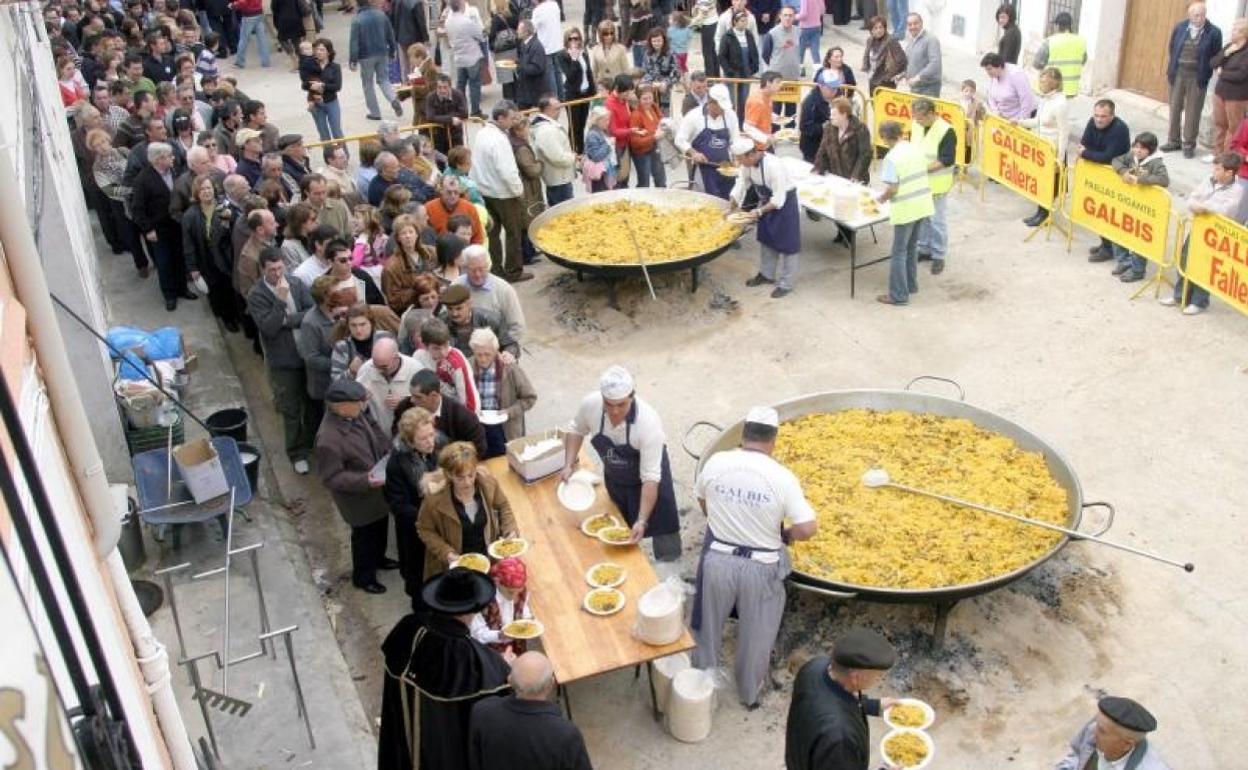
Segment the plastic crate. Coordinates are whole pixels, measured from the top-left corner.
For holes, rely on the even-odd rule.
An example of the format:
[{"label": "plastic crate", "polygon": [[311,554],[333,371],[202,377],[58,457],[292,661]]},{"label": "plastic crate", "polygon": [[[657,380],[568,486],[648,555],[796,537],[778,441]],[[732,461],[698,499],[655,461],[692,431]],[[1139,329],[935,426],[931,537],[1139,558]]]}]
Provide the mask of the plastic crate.
[{"label": "plastic crate", "polygon": [[[148,450],[164,448],[168,443],[169,428],[165,426],[156,426],[145,428],[126,428],[126,438],[129,451],[132,456]],[[172,427],[173,431],[172,442],[174,446],[182,445],[185,439],[184,424],[180,411],[175,416],[175,421]]]}]

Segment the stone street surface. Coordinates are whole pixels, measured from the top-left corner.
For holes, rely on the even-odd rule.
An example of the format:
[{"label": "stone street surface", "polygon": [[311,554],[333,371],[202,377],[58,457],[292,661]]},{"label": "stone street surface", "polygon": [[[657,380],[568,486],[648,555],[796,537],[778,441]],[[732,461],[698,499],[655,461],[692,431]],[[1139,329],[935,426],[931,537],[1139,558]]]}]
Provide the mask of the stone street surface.
[{"label": "stone street surface", "polygon": [[[1023,242],[1032,205],[990,184],[982,195],[970,184],[951,195],[949,268],[936,278],[920,267],[920,291],[906,308],[883,307],[873,300],[886,286],[887,264],[859,271],[857,297],[850,298],[848,256],[830,225],[802,219],[802,269],[794,295],[779,301],[743,284],[756,271],[757,245],[752,236],[704,268],[697,293],[690,293],[688,273],[655,277],[656,302],[641,283],[621,285],[619,310],[608,307],[605,286],[543,261],[519,291],[530,327],[521,363],[540,394],[528,420],[531,432],[564,423],[605,366],[621,362],[637,376],[639,393],[659,410],[667,430],[685,532],[684,576],[692,576],[705,523],[691,494],[695,461],[679,449],[682,434],[698,419],[728,425],[755,405],[838,388],[900,388],[920,373],[954,378],[965,388],[968,401],[1009,418],[1049,441],[1077,471],[1085,499],[1111,501],[1118,513],[1108,537],[1198,565],[1194,574],[1085,542],[1069,544],[1058,557],[1011,586],[960,603],[952,610],[944,650],[931,651],[932,606],[843,603],[792,589],[775,659],[782,688],[748,713],[726,692],[706,743],[678,744],[650,716],[645,683],[624,670],[569,687],[575,714],[597,768],[780,768],[792,672],[839,632],[861,622],[883,628],[899,644],[904,660],[881,685],[880,694],[913,694],[935,705],[936,767],[970,770],[1050,767],[1105,692],[1135,696],[1157,715],[1161,729],[1151,738],[1175,767],[1198,770],[1242,767],[1241,733],[1248,709],[1237,685],[1248,680],[1248,609],[1240,556],[1247,549],[1241,495],[1248,480],[1245,320],[1223,304],[1194,319],[1159,304],[1085,260],[1092,236],[1078,231],[1070,248],[1056,236]],[[235,545],[265,539],[263,576],[275,627],[299,622],[295,643],[319,748],[310,752],[295,712],[284,659],[247,664],[231,675],[231,691],[258,704],[244,720],[213,713],[227,767],[369,768],[383,677],[378,644],[407,606],[396,572],[381,573],[390,593],[376,598],[349,587],[348,533],[315,475],[296,477],[284,457],[262,364],[239,334],[224,337],[202,301],[181,303],[175,315],[164,312],[154,278],[140,282],[126,257],[111,257],[100,242],[112,324],[180,325],[201,363],[191,382],[191,406],[200,414],[245,403],[265,455],[264,481]],[[280,56],[264,71],[253,53],[246,71],[223,64],[282,130],[316,138],[297,81]],[[192,654],[210,648],[220,636],[220,593],[191,587],[182,604]],[[376,129],[365,116],[358,75],[345,71],[343,116],[348,135]],[[251,577],[236,570],[236,655],[249,649]],[[1186,193],[1205,172],[1202,164],[1167,156],[1176,196]],[[1165,129],[1149,103],[1127,98],[1122,113],[1135,131]],[[221,558],[214,531],[205,530],[184,547],[202,570]],[[984,78],[973,56],[945,56],[946,94],[961,77]],[[839,42],[855,65],[862,56],[856,26],[824,31],[823,46]],[[881,225],[859,237],[863,259],[887,255],[892,231]],[[349,17],[327,8],[328,32],[345,58]],[[188,558],[148,542],[151,569]],[[1082,96],[1071,105],[1072,131],[1080,131],[1092,99]],[[154,619],[165,643],[176,645],[167,605]],[[203,734],[198,712],[188,700],[184,713],[192,735]],[[568,18],[580,22],[580,3],[568,0]],[[689,436],[691,449],[712,437],[704,432]],[[884,724],[872,720],[877,742]]]}]

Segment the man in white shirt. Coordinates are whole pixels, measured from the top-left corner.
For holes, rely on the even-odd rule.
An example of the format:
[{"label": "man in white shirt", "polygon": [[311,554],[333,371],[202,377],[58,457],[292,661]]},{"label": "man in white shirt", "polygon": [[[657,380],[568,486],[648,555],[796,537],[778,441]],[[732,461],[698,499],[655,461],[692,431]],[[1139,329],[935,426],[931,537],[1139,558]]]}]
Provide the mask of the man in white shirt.
[{"label": "man in white shirt", "polygon": [[817,530],[816,514],[806,499],[796,476],[772,458],[778,433],[779,417],[773,408],[757,407],[750,410],[743,424],[741,448],[715,454],[706,461],[695,483],[695,494],[708,521],[699,569],[692,621],[697,646],[692,663],[699,669],[716,668],[724,623],[735,606],[739,619],[734,671],[740,700],[748,709],[756,708],[769,678],[771,654],[785,606],[784,581],[791,568],[785,544],[813,537]]},{"label": "man in white shirt", "polygon": [[651,536],[656,561],[667,562],[677,561],[681,553],[680,529],[672,476],[661,419],[651,406],[636,396],[634,380],[629,372],[619,365],[612,365],[600,378],[599,390],[584,396],[565,436],[566,463],[561,476],[566,481],[578,468],[580,451],[586,436],[602,461],[604,482],[610,497],[632,529],[632,543]]},{"label": "man in white shirt", "polygon": [[471,115],[478,117],[481,113],[481,75],[484,62],[481,45],[486,40],[480,15],[468,7],[465,0],[452,0],[445,24],[447,39],[451,49],[457,90],[468,95]]},{"label": "man in white shirt", "polygon": [[378,424],[387,435],[391,434],[395,411],[400,402],[409,395],[409,383],[414,373],[424,367],[417,361],[399,352],[397,342],[391,337],[379,338],[374,342],[371,359],[360,367],[356,380],[369,391],[372,413]]},{"label": "man in white shirt", "polygon": [[[511,283],[532,279],[533,274],[523,270],[521,247],[525,214],[523,199],[523,185],[508,134],[514,120],[523,119],[513,102],[503,99],[492,108],[491,118],[474,137],[472,149],[472,164],[470,175],[477,185],[491,219],[489,230],[489,252],[497,274]],[[504,237],[506,249],[504,260]]]},{"label": "man in white shirt", "polygon": [[538,38],[549,60],[549,69],[552,91],[556,93],[561,102],[564,98],[563,80],[556,57],[563,49],[560,7],[555,0],[542,0],[533,8],[531,18]]},{"label": "man in white shirt", "polygon": [[504,281],[490,274],[491,261],[488,251],[480,246],[472,245],[465,248],[462,255],[465,263],[465,272],[455,281],[466,286],[470,293],[473,306],[479,309],[491,311],[497,315],[511,340],[522,341],[525,330],[525,318],[515,289]]},{"label": "man in white shirt", "polygon": [[674,138],[674,145],[700,169],[703,188],[707,193],[727,200],[733,186],[731,181],[718,172],[718,165],[729,163],[731,159],[730,150],[732,142],[738,137],[738,122],[727,87],[723,84],[717,84],[709,89],[709,97],[701,107],[689,110],[682,116]]}]

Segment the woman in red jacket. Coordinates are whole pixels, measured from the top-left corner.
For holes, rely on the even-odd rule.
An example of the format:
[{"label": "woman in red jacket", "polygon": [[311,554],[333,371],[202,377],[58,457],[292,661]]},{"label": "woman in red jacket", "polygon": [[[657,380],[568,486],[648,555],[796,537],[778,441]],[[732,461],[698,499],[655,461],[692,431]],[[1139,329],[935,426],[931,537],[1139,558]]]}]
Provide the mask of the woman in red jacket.
[{"label": "woman in red jacket", "polygon": [[640,133],[642,129],[633,129],[631,121],[631,106],[635,99],[634,81],[630,75],[622,74],[616,76],[612,90],[603,104],[610,113],[610,119],[608,132],[614,141],[618,168],[615,189],[627,187],[628,175],[628,167],[622,160],[624,154],[629,148],[629,141],[631,137]]},{"label": "woman in red jacket", "polygon": [[662,158],[657,146],[657,139],[662,113],[656,101],[655,88],[649,85],[642,85],[638,90],[638,107],[631,112],[630,123],[633,132],[628,141],[633,164],[637,173],[637,187],[650,187],[652,177],[655,187],[666,187],[665,170]]}]

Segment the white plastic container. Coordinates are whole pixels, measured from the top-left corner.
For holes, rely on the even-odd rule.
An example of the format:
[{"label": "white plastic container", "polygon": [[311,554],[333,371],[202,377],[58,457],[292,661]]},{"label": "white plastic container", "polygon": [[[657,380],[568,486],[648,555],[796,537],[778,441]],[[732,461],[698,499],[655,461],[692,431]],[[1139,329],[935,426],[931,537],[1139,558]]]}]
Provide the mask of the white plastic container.
[{"label": "white plastic container", "polygon": [[677,674],[691,667],[691,661],[688,653],[682,652],[656,659],[653,663],[653,673],[656,700],[659,712],[666,712],[672,687],[672,681]]},{"label": "white plastic container", "polygon": [[672,643],[679,639],[684,630],[683,611],[683,597],[680,590],[665,583],[660,583],[644,593],[638,601],[635,634],[638,639],[650,645],[661,646]]},{"label": "white plastic container", "polygon": [[836,219],[844,221],[852,220],[858,218],[859,212],[859,197],[856,191],[850,189],[845,190],[837,190],[834,194],[834,214]]},{"label": "white plastic container", "polygon": [[672,681],[667,714],[667,725],[672,736],[681,742],[694,743],[701,742],[709,736],[712,724],[712,718],[715,702],[715,688],[711,672],[690,668],[677,673]]}]

